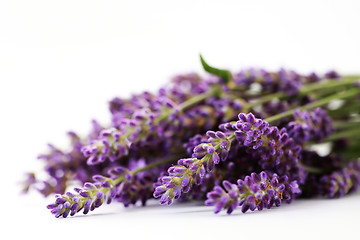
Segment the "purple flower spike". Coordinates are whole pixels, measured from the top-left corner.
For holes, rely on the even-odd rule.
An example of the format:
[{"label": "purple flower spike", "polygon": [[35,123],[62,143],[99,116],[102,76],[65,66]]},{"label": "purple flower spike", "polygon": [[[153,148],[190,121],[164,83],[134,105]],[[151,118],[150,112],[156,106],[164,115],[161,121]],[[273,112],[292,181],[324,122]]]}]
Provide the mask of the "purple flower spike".
[{"label": "purple flower spike", "polygon": [[170,167],[168,170],[169,176],[164,176],[159,179],[163,184],[154,186],[155,190],[153,196],[157,198],[161,197],[160,203],[170,205],[174,201],[172,200],[177,199],[181,196],[181,192],[188,192],[193,184],[200,184],[202,179],[205,174],[205,169],[203,163],[199,159],[195,158],[189,158],[187,159],[180,159],[178,162],[180,165]]},{"label": "purple flower spike", "polygon": [[264,170],[275,171],[282,175],[291,173],[290,177],[293,180],[297,180],[303,184],[304,178],[301,174],[302,169],[297,165],[300,158],[301,146],[297,144],[284,127],[280,130],[276,127],[261,119],[255,118],[252,113],[241,113],[238,115],[239,119],[233,126],[235,129],[234,134],[240,145],[247,147],[247,152],[253,156],[253,158],[259,158],[260,160],[259,164]]},{"label": "purple flower spike", "polygon": [[246,69],[235,75],[234,80],[235,83],[240,86],[249,88],[254,83],[260,84],[261,88],[266,92],[270,92],[279,91],[284,92],[289,95],[293,95],[297,93],[301,85],[305,80],[304,78],[293,71],[286,71],[283,69],[275,73],[271,73],[266,71],[262,69]]},{"label": "purple flower spike", "polygon": [[359,161],[355,162],[351,162],[345,167],[328,175],[323,176],[320,180],[320,193],[324,196],[331,198],[336,198],[341,197],[347,194],[355,191],[359,188],[360,184],[360,162]]},{"label": "purple flower spike", "polygon": [[90,142],[90,145],[84,146],[81,150],[85,157],[88,157],[87,164],[90,165],[95,165],[105,161],[107,159],[114,161],[118,159],[122,156],[127,154],[128,150],[127,146],[125,143],[125,139],[119,137],[123,134],[119,132],[120,130],[113,128],[109,129],[103,130],[100,134],[99,138]]},{"label": "purple flower spike", "polygon": [[244,180],[238,180],[236,185],[224,180],[223,185],[224,189],[217,185],[212,191],[207,194],[207,199],[204,203],[208,206],[215,206],[214,212],[217,213],[224,209],[230,214],[239,206],[241,206],[241,211],[244,213],[249,210],[253,211],[256,209],[261,210],[265,207],[270,209],[273,205],[280,206],[283,198],[285,195],[287,197],[286,202],[290,202],[301,193],[296,181],[289,182],[287,176],[280,177],[276,174],[269,175],[265,172],[261,172],[260,174],[253,173],[249,176],[245,177]]},{"label": "purple flower spike", "polygon": [[326,73],[325,72],[325,77],[329,79],[337,79],[341,77],[336,71],[330,71]]},{"label": "purple flower spike", "polygon": [[[196,134],[194,137],[190,138],[188,142],[184,144],[184,146],[186,149],[187,154],[190,155],[192,154],[195,147],[202,143],[209,143],[207,137],[203,136],[199,134]],[[213,136],[215,136],[215,131],[214,134]],[[212,131],[207,131],[210,132]]]},{"label": "purple flower spike", "polygon": [[[115,183],[112,179],[99,175],[94,176],[95,183],[85,183],[83,188],[76,188],[75,190],[78,194],[71,193],[69,192],[65,194],[61,195],[59,194],[55,196],[55,203],[49,204],[47,207],[57,218],[61,216],[65,219],[68,215],[73,216],[78,212],[82,210],[85,215],[90,211],[101,206],[106,199],[108,203],[110,203],[115,187]],[[107,187],[104,187],[104,182],[108,182]]]},{"label": "purple flower spike", "polygon": [[[159,180],[163,183],[160,185],[156,184],[153,196],[157,198],[161,197],[160,202],[162,204],[166,204],[170,205],[174,199],[180,198],[181,192],[189,192],[193,185],[200,185],[203,181],[206,174],[212,172],[214,169],[216,164],[219,164],[220,160],[226,160],[229,150],[230,152],[231,141],[226,133],[219,131],[216,132],[212,131],[208,131],[205,136],[209,137],[205,140],[198,136],[192,139],[191,142],[196,141],[204,141],[193,148],[192,158],[180,159],[177,166],[173,166],[168,169],[169,176],[164,176]],[[190,141],[189,145],[191,145]]]},{"label": "purple flower spike", "polygon": [[326,111],[320,108],[317,108],[310,111],[305,111],[301,112],[297,110],[294,110],[294,121],[288,123],[286,128],[290,137],[294,139],[297,144],[302,144],[307,141],[314,141],[319,142],[330,135],[334,130],[331,118],[328,115]]}]

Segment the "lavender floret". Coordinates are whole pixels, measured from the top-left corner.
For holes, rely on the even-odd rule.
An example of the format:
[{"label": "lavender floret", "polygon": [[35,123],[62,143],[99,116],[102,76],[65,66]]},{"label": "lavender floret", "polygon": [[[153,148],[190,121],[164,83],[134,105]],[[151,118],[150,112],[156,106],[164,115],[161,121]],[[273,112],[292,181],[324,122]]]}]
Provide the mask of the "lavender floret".
[{"label": "lavender floret", "polygon": [[249,176],[247,176],[242,180],[238,180],[236,185],[227,181],[223,181],[223,188],[219,186],[215,186],[213,190],[207,194],[207,199],[204,203],[209,206],[215,206],[214,212],[217,213],[224,209],[230,215],[237,207],[241,207],[241,211],[244,213],[248,211],[261,210],[275,206],[279,207],[283,201],[290,202],[301,193],[301,191],[296,181],[290,181],[287,176],[280,177],[276,174],[270,174],[262,171],[260,174],[253,173]]}]

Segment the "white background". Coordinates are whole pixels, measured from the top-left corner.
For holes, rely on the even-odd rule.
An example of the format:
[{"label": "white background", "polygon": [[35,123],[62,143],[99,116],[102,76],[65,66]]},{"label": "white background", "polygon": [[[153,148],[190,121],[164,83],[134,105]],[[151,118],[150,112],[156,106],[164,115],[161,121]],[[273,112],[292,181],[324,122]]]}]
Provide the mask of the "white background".
[{"label": "white background", "polygon": [[106,124],[110,121],[106,103],[114,96],[127,96],[131,93],[147,90],[155,91],[174,74],[195,71],[203,74],[197,55],[201,52],[210,64],[235,71],[249,66],[262,67],[273,70],[283,67],[297,70],[304,73],[334,69],[343,74],[360,73],[360,4],[357,0],[325,1],[185,1],[63,1],[37,0],[11,1],[1,0],[0,5],[0,96],[1,204],[1,232],[3,236],[43,239],[84,238],[94,237],[107,239],[112,238],[135,239],[139,237],[166,239],[211,238],[229,237],[243,239],[247,237],[255,238],[294,239],[314,236],[332,238],[359,239],[358,229],[360,209],[360,195],[356,194],[337,200],[300,200],[277,209],[243,215],[238,213],[228,217],[223,214],[213,216],[211,208],[205,207],[200,203],[164,207],[153,201],[148,208],[132,207],[125,210],[119,203],[105,206],[89,215],[65,219],[55,219],[45,207],[53,198],[44,199],[36,193],[25,196],[20,196],[18,183],[25,171],[41,170],[41,164],[35,157],[46,150],[46,143],[50,142],[66,147],[67,141],[65,134],[68,130],[75,130],[81,134],[86,134],[90,128],[90,119],[95,118]]}]

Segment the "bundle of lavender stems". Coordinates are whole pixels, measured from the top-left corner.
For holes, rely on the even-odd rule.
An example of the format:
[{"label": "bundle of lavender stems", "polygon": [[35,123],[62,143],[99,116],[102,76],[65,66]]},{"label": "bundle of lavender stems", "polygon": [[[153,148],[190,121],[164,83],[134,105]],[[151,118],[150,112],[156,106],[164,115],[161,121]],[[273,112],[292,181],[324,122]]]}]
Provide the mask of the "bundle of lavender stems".
[{"label": "bundle of lavender stems", "polygon": [[[69,149],[62,150],[50,144],[49,153],[38,156],[45,164],[46,179],[41,179],[33,173],[27,173],[23,191],[27,192],[31,189],[36,189],[45,196],[55,194],[55,200],[46,207],[57,217],[72,216],[79,212],[86,214],[106,203],[119,202],[126,207],[140,202],[144,206],[149,199],[157,198],[162,205],[170,205],[175,201],[205,201],[205,205],[213,206],[215,213],[239,211],[243,212],[273,208],[300,198],[322,197],[337,198],[356,191],[360,184],[360,76],[341,76],[333,70],[322,75],[314,73],[306,75],[282,69],[277,72],[269,72],[262,69],[246,69],[236,73],[210,66],[200,55],[202,66],[209,73],[205,78],[193,73],[176,76],[156,93],[145,92],[134,95],[127,99],[115,98],[110,101],[111,126],[103,126],[92,120],[93,128],[87,137],[79,137],[75,132],[68,132],[71,142]],[[74,185],[79,186],[69,191]]]}]

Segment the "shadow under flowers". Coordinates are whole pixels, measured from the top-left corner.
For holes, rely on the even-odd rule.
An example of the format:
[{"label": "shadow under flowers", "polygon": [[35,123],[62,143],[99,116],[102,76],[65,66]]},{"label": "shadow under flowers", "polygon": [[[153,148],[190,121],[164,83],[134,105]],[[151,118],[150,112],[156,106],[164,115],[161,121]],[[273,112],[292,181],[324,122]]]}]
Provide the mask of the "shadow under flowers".
[{"label": "shadow under flowers", "polygon": [[282,213],[286,212],[291,213],[295,211],[304,211],[315,208],[328,206],[330,209],[334,202],[343,201],[345,202],[353,198],[360,198],[360,192],[358,192],[339,199],[312,198],[308,199],[304,198],[298,199],[289,204],[284,202],[280,207],[273,207],[270,209],[265,209],[261,211],[255,210],[246,212],[245,214],[241,212],[241,207],[239,207],[229,215],[224,211],[220,212],[218,215],[213,214],[214,207],[205,206],[203,201],[196,201],[176,202],[169,206],[160,205],[158,201],[153,199],[148,201],[145,207],[139,204],[138,204],[127,207],[124,207],[121,203],[115,202],[109,205],[105,204],[99,208],[85,215],[80,212],[72,217],[68,217],[68,219],[73,218],[82,218],[84,217],[89,218],[109,216],[117,216],[136,217],[140,214],[144,217],[151,217],[157,214],[159,215],[176,216],[180,214],[183,216],[185,215],[191,217],[194,215],[197,217],[207,217],[211,216],[218,217],[230,216],[235,217],[242,216],[271,214]]}]

